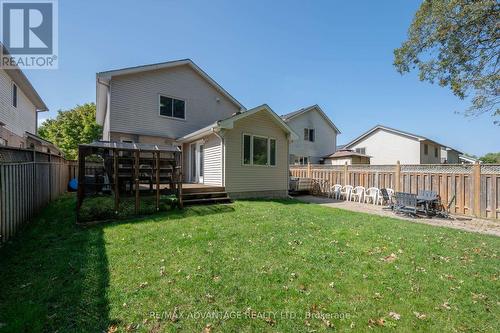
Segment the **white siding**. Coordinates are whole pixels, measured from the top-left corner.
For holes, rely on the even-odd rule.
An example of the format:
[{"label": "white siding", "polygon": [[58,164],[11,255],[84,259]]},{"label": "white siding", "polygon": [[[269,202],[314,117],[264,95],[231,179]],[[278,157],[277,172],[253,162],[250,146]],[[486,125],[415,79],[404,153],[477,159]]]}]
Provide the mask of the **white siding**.
[{"label": "white siding", "polygon": [[2,69],[0,69],[0,121],[6,124],[5,128],[17,135],[23,137],[26,131],[35,134],[36,130],[36,107],[29,100],[18,86],[18,101],[17,108],[12,106],[12,81],[9,75]]},{"label": "white siding", "polygon": [[365,154],[372,157],[370,161],[371,165],[380,165],[395,164],[399,160],[403,164],[420,164],[420,143],[418,140],[397,134],[382,129],[378,129],[353,145],[345,148],[347,149],[366,148]]},{"label": "white siding", "polygon": [[[233,129],[229,130],[224,134],[225,148],[225,186],[228,193],[254,192],[275,191],[287,191],[289,171],[288,164],[288,141],[286,133],[283,130],[272,118],[272,116],[262,111],[237,121]],[[276,166],[244,166],[242,163],[242,139],[244,133],[271,137],[275,139],[277,147]]]},{"label": "white siding", "polygon": [[[239,107],[218,91],[188,65],[164,69],[114,77],[111,81],[110,112],[110,131],[126,133],[177,138],[193,132],[214,122],[228,117],[239,110]],[[186,110],[186,120],[167,118],[159,115],[159,94],[185,100]]]},{"label": "white siding", "polygon": [[[304,113],[290,120],[287,123],[298,136],[298,140],[294,140],[290,145],[290,154],[298,156],[309,157],[311,163],[317,163],[323,157],[332,154],[336,151],[336,141],[337,133],[328,123],[317,110],[312,110]],[[305,141],[304,138],[304,128],[310,128],[315,130],[315,142]]]},{"label": "white siding", "polygon": [[204,184],[222,186],[222,143],[219,137],[215,135],[211,135],[205,138],[204,149]]}]

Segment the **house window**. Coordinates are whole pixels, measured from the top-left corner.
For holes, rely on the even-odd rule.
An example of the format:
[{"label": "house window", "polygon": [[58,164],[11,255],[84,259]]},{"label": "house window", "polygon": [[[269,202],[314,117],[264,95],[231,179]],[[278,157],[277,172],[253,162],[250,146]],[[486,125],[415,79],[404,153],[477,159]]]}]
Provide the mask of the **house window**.
[{"label": "house window", "polygon": [[315,141],[315,131],[314,129],[304,128],[304,141],[308,141],[313,142]]},{"label": "house window", "polygon": [[6,139],[0,138],[0,146],[6,146],[8,145],[8,141]]},{"label": "house window", "polygon": [[182,100],[160,95],[159,110],[160,115],[168,117],[176,118],[181,119],[185,119],[185,102],[186,101]]},{"label": "house window", "polygon": [[424,154],[427,155],[428,155],[428,145],[426,144],[424,144]]},{"label": "house window", "polygon": [[294,164],[297,165],[306,165],[308,162],[308,157],[298,156],[297,156],[294,161]]},{"label": "house window", "polygon": [[438,148],[435,147],[434,151],[434,155],[437,159],[438,155]]},{"label": "house window", "polygon": [[271,138],[260,136],[256,136],[247,134],[243,134],[243,165],[274,166],[276,165],[276,140]]},{"label": "house window", "polygon": [[363,154],[365,155],[366,153],[366,148],[364,147],[360,147],[362,148],[356,148],[355,151],[356,153]]},{"label": "house window", "polygon": [[276,164],[276,141],[275,139],[271,139],[269,140],[270,150],[270,164],[271,166],[275,166]]},{"label": "house window", "polygon": [[18,102],[18,96],[17,85],[13,84],[12,85],[12,105],[17,108]]}]

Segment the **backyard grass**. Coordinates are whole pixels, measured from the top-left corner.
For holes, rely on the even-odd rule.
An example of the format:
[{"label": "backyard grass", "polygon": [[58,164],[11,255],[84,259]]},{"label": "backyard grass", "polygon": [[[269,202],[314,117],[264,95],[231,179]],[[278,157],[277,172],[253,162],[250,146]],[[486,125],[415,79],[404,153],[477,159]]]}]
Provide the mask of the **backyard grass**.
[{"label": "backyard grass", "polygon": [[240,201],[228,206],[191,207],[181,212],[176,210],[144,218],[85,227],[74,226],[74,196],[66,196],[47,207],[35,222],[12,242],[0,249],[0,332],[252,332],[267,331],[280,332],[347,331],[500,332],[499,238],[324,207],[292,201]]}]

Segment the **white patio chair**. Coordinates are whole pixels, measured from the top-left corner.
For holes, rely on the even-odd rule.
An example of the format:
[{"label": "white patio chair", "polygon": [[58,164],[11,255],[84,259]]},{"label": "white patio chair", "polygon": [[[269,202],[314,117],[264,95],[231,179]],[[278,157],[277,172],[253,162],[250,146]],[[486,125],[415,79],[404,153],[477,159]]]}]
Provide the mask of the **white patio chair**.
[{"label": "white patio chair", "polygon": [[374,205],[378,203],[379,198],[380,194],[380,190],[378,188],[374,187],[371,187],[367,189],[365,193],[364,200],[365,203],[373,203]]},{"label": "white patio chair", "polygon": [[339,194],[339,199],[343,199],[342,198],[345,200],[350,201],[351,195],[353,188],[351,185],[346,185],[342,187]]},{"label": "white patio chair", "polygon": [[338,184],[334,184],[336,185],[331,186],[330,190],[328,194],[328,197],[336,199],[339,199],[341,190],[342,189],[342,185]]},{"label": "white patio chair", "polygon": [[351,193],[351,198],[353,201],[357,201],[361,203],[364,195],[365,193],[365,188],[362,186],[356,186],[353,190],[352,195]]}]

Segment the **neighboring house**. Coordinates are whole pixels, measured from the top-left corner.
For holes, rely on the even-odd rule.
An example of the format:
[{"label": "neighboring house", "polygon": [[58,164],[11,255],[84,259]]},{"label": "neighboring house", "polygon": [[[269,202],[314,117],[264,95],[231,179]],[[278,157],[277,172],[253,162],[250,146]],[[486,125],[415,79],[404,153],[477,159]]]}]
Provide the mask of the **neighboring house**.
[{"label": "neighboring house", "polygon": [[347,165],[366,164],[370,164],[370,156],[353,151],[349,150],[339,150],[333,154],[323,157],[324,164],[329,165],[342,165],[349,164]]},{"label": "neighboring house", "polygon": [[443,146],[442,148],[441,146],[441,162],[444,163],[451,164],[455,164],[462,163],[460,160],[460,156],[464,155],[463,154],[463,153],[452,148]]},{"label": "neighboring house", "polygon": [[349,149],[359,153],[371,156],[371,164],[376,165],[381,165],[394,164],[398,161],[403,164],[441,164],[441,148],[446,146],[422,136],[380,125],[377,125],[345,145],[345,149]]},{"label": "neighboring house", "polygon": [[59,150],[49,142],[37,136],[37,126],[38,112],[48,111],[47,107],[20,68],[10,69],[0,69],[0,146],[7,146],[19,148],[28,148],[46,152],[49,150],[55,153],[59,153]]},{"label": "neighboring house", "polygon": [[480,161],[479,159],[464,155],[460,155],[459,158],[459,163],[464,164],[482,163],[481,159]]},{"label": "neighboring house", "polygon": [[336,152],[337,135],[341,133],[335,125],[317,104],[280,116],[300,138],[293,141],[290,146],[290,164],[296,164],[319,163],[324,156],[332,154]]},{"label": "neighboring house", "polygon": [[183,154],[183,173],[185,181],[223,187],[232,198],[245,197],[287,197],[289,167],[288,169],[289,143],[296,136],[286,123],[265,104],[247,111],[240,103],[189,59],[156,64],[122,69],[98,73],[96,78],[97,92],[97,122],[103,126],[103,140],[115,141],[162,144],[173,144],[181,147]]}]

